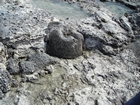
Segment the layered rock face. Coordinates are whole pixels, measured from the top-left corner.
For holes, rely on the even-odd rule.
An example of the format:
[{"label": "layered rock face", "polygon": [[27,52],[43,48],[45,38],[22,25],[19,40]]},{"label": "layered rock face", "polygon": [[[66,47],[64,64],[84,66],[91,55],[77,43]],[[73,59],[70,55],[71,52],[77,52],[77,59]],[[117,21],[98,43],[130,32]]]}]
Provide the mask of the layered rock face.
[{"label": "layered rock face", "polygon": [[[10,0],[12,1],[5,0],[4,6],[0,6],[0,77],[0,105],[71,105],[122,105],[139,91],[140,87],[139,78],[140,72],[140,65],[132,50],[124,48],[134,39],[135,35],[137,36],[139,32],[139,11],[131,14],[126,17],[124,16],[119,18],[114,16],[111,12],[104,8],[95,5],[96,3],[91,0],[73,0],[71,1],[81,3],[82,8],[87,10],[90,9],[91,15],[87,18],[75,22],[66,20],[55,21],[51,21],[53,16],[49,12],[33,7],[29,4],[24,4],[25,2],[21,0]],[[134,17],[136,20],[132,21]]]}]

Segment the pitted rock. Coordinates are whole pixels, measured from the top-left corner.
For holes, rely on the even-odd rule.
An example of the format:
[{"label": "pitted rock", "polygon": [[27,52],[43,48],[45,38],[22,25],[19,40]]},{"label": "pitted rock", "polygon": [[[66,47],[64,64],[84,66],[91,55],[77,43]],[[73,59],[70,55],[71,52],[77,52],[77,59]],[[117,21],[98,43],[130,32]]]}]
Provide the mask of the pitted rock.
[{"label": "pitted rock", "polygon": [[69,59],[77,57],[83,54],[82,53],[83,48],[82,50],[83,39],[83,35],[76,31],[69,29],[71,30],[67,30],[66,27],[62,26],[61,23],[55,22],[51,23],[49,25],[50,31],[51,29],[49,36],[47,48],[47,53],[53,56],[56,56],[60,58],[67,58]]}]

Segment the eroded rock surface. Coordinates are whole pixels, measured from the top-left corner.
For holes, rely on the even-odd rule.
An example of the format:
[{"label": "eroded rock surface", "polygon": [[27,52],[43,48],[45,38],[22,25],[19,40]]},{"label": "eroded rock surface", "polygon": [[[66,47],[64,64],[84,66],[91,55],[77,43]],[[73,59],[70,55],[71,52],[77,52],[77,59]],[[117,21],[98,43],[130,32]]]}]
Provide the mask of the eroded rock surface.
[{"label": "eroded rock surface", "polygon": [[112,2],[116,2],[114,1],[119,2],[133,9],[136,9],[139,5],[140,7],[140,1],[138,0],[99,0],[103,2],[109,2],[107,1]]},{"label": "eroded rock surface", "polygon": [[[52,15],[50,13],[40,9],[35,8],[28,4],[25,4],[26,1],[19,0],[18,2],[15,0],[9,1],[7,0],[3,2],[4,6],[0,6],[0,44],[0,104],[3,105],[49,105],[122,105],[134,95],[139,92],[140,88],[139,78],[140,72],[140,67],[138,59],[135,56],[132,50],[125,48],[131,41],[136,33],[139,33],[139,27],[135,30],[134,30],[132,18],[134,17],[137,26],[139,26],[139,12],[134,13],[134,15],[128,15],[128,17],[117,18],[109,11],[103,7],[95,6],[97,4],[91,0],[75,0],[71,1],[80,3],[81,8],[88,10],[89,9],[91,16],[85,19],[80,20],[76,22],[71,22],[66,20],[62,20],[58,22],[51,22]],[[60,59],[62,58],[76,58],[74,59]],[[46,54],[48,51],[50,55]],[[62,49],[59,52],[58,49]],[[59,58],[52,56],[58,56]]]},{"label": "eroded rock surface", "polygon": [[133,11],[133,12],[128,14],[128,16],[127,16],[129,21],[130,21],[132,29],[133,29],[135,35],[139,35],[140,33],[140,13],[139,15],[140,11],[140,7],[138,7],[138,8]]},{"label": "eroded rock surface", "polygon": [[67,29],[69,28],[63,26],[61,23],[57,22],[51,22],[48,27],[48,28],[50,32],[49,36],[48,36],[49,38],[47,42],[47,53],[53,56],[59,57],[62,58],[74,58],[79,56],[82,55],[83,47],[83,35],[71,29]]},{"label": "eroded rock surface", "polygon": [[5,65],[1,63],[0,64],[0,100],[4,95],[4,94],[8,92],[10,90],[12,83],[12,79],[9,73],[6,69]]}]

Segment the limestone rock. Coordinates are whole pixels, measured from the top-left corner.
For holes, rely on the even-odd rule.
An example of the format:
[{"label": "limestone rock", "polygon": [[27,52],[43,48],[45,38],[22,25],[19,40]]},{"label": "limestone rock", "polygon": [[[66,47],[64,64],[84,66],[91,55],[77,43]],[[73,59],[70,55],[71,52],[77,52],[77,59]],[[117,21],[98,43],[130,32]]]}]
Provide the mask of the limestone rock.
[{"label": "limestone rock", "polygon": [[[2,98],[0,101],[0,105],[20,105],[24,104],[29,105],[89,105],[121,105],[123,104],[139,91],[140,87],[139,77],[140,73],[140,66],[139,62],[136,58],[132,51],[125,49],[121,51],[115,52],[119,49],[129,42],[128,31],[116,21],[113,20],[114,16],[108,12],[96,6],[92,4],[93,0],[72,0],[83,4],[83,9],[90,9],[92,14],[91,16],[81,21],[80,20],[75,23],[71,22],[70,24],[65,21],[63,21],[61,25],[59,22],[53,22],[48,25],[50,21],[50,13],[27,5],[19,4],[22,0],[16,1],[18,0],[5,0],[9,2],[7,2],[4,6],[0,6],[0,42],[3,42],[0,45],[0,53],[2,57],[6,57],[7,66],[5,62],[0,62],[0,98]],[[51,56],[45,53],[45,51],[52,48],[55,51],[54,45],[58,48],[62,48],[66,50],[64,52],[68,53],[68,48],[70,51],[74,51],[74,49],[71,50],[71,45],[75,45],[76,52],[78,56],[81,54],[82,48],[82,42],[86,50],[89,49],[92,51],[83,51],[83,56],[76,58],[75,52],[72,52],[74,56],[67,54],[67,56],[60,51],[59,54],[61,57],[74,57],[75,59],[62,59]],[[135,11],[134,15],[128,15],[128,19],[123,17],[123,20],[129,28],[133,26],[132,31],[138,31],[139,25],[139,13]],[[18,86],[14,86],[13,82],[13,78],[17,80]],[[16,87],[9,91],[11,86]],[[51,47],[49,48],[50,44],[49,41],[52,41]],[[101,51],[97,50],[93,51],[95,47]],[[130,21],[132,24],[128,25]],[[46,33],[44,32],[47,27]],[[80,53],[77,51],[79,48]],[[67,48],[63,48],[63,47],[67,46]],[[70,27],[66,26],[69,24]],[[45,35],[47,37],[44,39]],[[55,54],[57,52],[52,52]],[[11,76],[10,74],[15,74]],[[80,48],[77,47],[80,45]]]},{"label": "limestone rock", "polygon": [[[114,54],[113,55],[116,53],[117,55],[117,50],[121,50],[122,47],[130,42],[131,39],[133,39],[133,33],[130,24],[126,18],[123,18],[125,24],[126,30],[117,22],[113,19],[113,15],[109,12],[108,14],[107,11],[102,10],[94,12],[92,17],[88,18],[82,20],[82,23],[78,24],[79,25],[78,30],[78,32],[82,33],[84,36],[84,48],[89,49],[97,49],[104,53],[108,51],[104,49],[108,48],[104,46],[108,46],[110,54]],[[116,51],[113,51],[114,48]],[[132,34],[129,34],[130,33]]]},{"label": "limestone rock", "polygon": [[50,75],[52,73],[54,68],[53,67],[52,65],[48,65],[50,66],[46,66],[45,72],[46,70]]},{"label": "limestone rock", "polygon": [[97,49],[95,48],[100,48],[101,47],[101,43],[98,39],[90,37],[86,38],[85,37],[84,44],[84,48],[88,50]]},{"label": "limestone rock", "polygon": [[[21,3],[22,4],[19,4],[15,5],[11,2],[16,1],[19,3],[24,0],[20,0],[19,2],[16,0],[11,1],[7,0],[12,3],[6,4],[5,3],[5,8],[1,10],[0,11],[0,23],[1,21],[0,27],[0,31],[1,35],[0,36],[0,40],[3,44],[9,48],[16,50],[17,54],[15,55],[19,57],[24,57],[28,55],[29,53],[33,53],[32,48],[35,48],[39,50],[41,49],[42,50],[43,48],[43,52],[45,52],[45,48],[44,37],[46,35],[44,29],[48,27],[47,26],[50,20],[51,16],[51,15],[49,12],[41,10],[42,9],[37,9],[31,6],[26,5]],[[45,26],[47,27],[44,27]]]},{"label": "limestone rock", "polygon": [[126,5],[127,6],[133,9],[136,9],[138,5],[139,6],[140,6],[140,2],[137,0],[127,0],[129,1],[123,0],[118,0],[118,2],[119,2]]},{"label": "limestone rock", "polygon": [[2,63],[0,63],[0,70],[6,70],[6,66]]}]

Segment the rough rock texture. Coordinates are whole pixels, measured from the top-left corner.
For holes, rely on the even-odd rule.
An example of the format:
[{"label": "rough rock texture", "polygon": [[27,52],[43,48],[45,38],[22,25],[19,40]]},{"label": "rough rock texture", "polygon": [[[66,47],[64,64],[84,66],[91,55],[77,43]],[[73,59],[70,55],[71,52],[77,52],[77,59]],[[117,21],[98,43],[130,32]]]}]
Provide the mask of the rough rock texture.
[{"label": "rough rock texture", "polygon": [[56,62],[54,58],[49,56],[48,54],[44,53],[35,53],[28,56],[28,61],[33,62],[35,64],[35,68],[40,69],[42,69],[50,64],[52,64],[56,63]]},{"label": "rough rock texture", "polygon": [[[133,33],[131,28],[130,26],[129,28],[130,24],[128,21],[124,21],[124,23],[120,22],[127,27],[128,27],[127,29],[121,26],[119,20],[117,21],[109,11],[107,15],[106,12],[108,12],[102,9],[101,10],[94,12],[94,13],[90,18],[84,19],[83,19],[82,23],[79,24],[78,31],[84,35],[85,41],[85,45],[84,45],[86,49],[92,49],[97,48],[102,52],[105,54],[109,54],[110,56],[111,52],[113,54],[117,53],[119,49],[121,49],[124,45],[129,43],[133,38]],[[128,28],[129,30],[129,31],[127,30]],[[107,48],[107,50],[104,49]]]},{"label": "rough rock texture", "polygon": [[9,73],[13,75],[14,74],[18,74],[20,72],[19,67],[19,66],[18,62],[19,64],[18,60],[12,58],[8,60],[7,63],[7,69],[9,72]]},{"label": "rough rock texture", "polygon": [[129,1],[123,0],[118,0],[118,2],[122,3],[131,8],[136,9],[139,5],[140,7],[140,1],[138,0],[127,0]]},{"label": "rough rock texture", "polygon": [[56,56],[62,58],[73,58],[77,57],[81,55],[83,50],[82,51],[83,47],[83,35],[82,35],[79,33],[71,29],[68,29],[65,27],[59,22],[51,22],[48,27],[48,30],[50,30],[49,38],[47,42],[48,42],[47,45],[47,53],[53,56]]},{"label": "rough rock texture", "polygon": [[136,9],[139,5],[140,7],[140,1],[138,0],[99,0],[103,2],[109,2],[107,1],[112,2],[116,2],[114,1],[119,2],[133,9]]},{"label": "rough rock texture", "polygon": [[3,44],[3,43],[0,42],[0,63],[5,63],[6,61],[6,50]]},{"label": "rough rock texture", "polygon": [[[3,5],[4,6],[0,6],[0,76],[0,105],[122,105],[138,92],[139,92],[140,88],[139,76],[140,74],[139,52],[137,51],[137,46],[134,45],[136,48],[131,50],[124,47],[124,46],[131,45],[132,36],[139,32],[139,30],[134,31],[133,27],[134,23],[130,21],[132,17],[136,16],[135,19],[136,25],[139,26],[139,12],[134,13],[134,15],[128,15],[128,17],[123,17],[119,18],[114,16],[113,14],[103,7],[95,6],[97,4],[91,0],[75,0],[75,4],[77,1],[83,9],[87,10],[89,9],[91,16],[85,19],[80,20],[75,22],[71,22],[66,20],[61,20],[62,26],[60,24],[56,26],[50,25],[49,24],[51,21],[51,14],[43,10],[35,8],[28,4],[23,4],[27,1],[18,0],[4,0]],[[67,32],[73,33],[71,37],[73,37],[76,42],[78,38],[79,39],[84,41],[82,46],[80,41],[80,47],[83,46],[83,54],[75,59],[62,59],[48,55],[46,51],[49,47],[49,43],[45,43],[50,40],[52,33],[57,31],[63,35]],[[58,38],[54,36],[52,40],[56,40]],[[58,41],[55,45],[57,46]],[[82,34],[84,38],[80,35]]]},{"label": "rough rock texture", "polygon": [[8,4],[10,3],[3,5],[7,7],[0,10],[0,23],[1,21],[0,28],[0,33],[1,33],[0,37],[0,41],[9,48],[14,51],[14,54],[18,57],[23,57],[28,55],[30,53],[35,51],[33,50],[38,50],[38,48],[42,49],[45,53],[45,49],[44,36],[46,35],[44,29],[48,27],[47,26],[51,18],[51,16],[49,12],[44,12],[43,10],[37,9],[29,5],[19,4],[20,5],[12,4]]},{"label": "rough rock texture", "polygon": [[35,67],[34,66],[35,64],[31,62],[27,61],[21,61],[20,63],[21,71],[24,73],[29,74],[33,74],[31,73],[35,72]]},{"label": "rough rock texture", "polygon": [[3,97],[3,93],[7,93],[10,89],[12,83],[12,79],[9,73],[6,69],[5,65],[1,63],[0,64],[0,97],[1,99]]},{"label": "rough rock texture", "polygon": [[140,7],[138,7],[138,8],[133,11],[133,12],[128,14],[127,16],[129,21],[131,24],[132,30],[133,28],[134,33],[136,36],[140,34],[140,13],[139,15],[140,11]]}]

